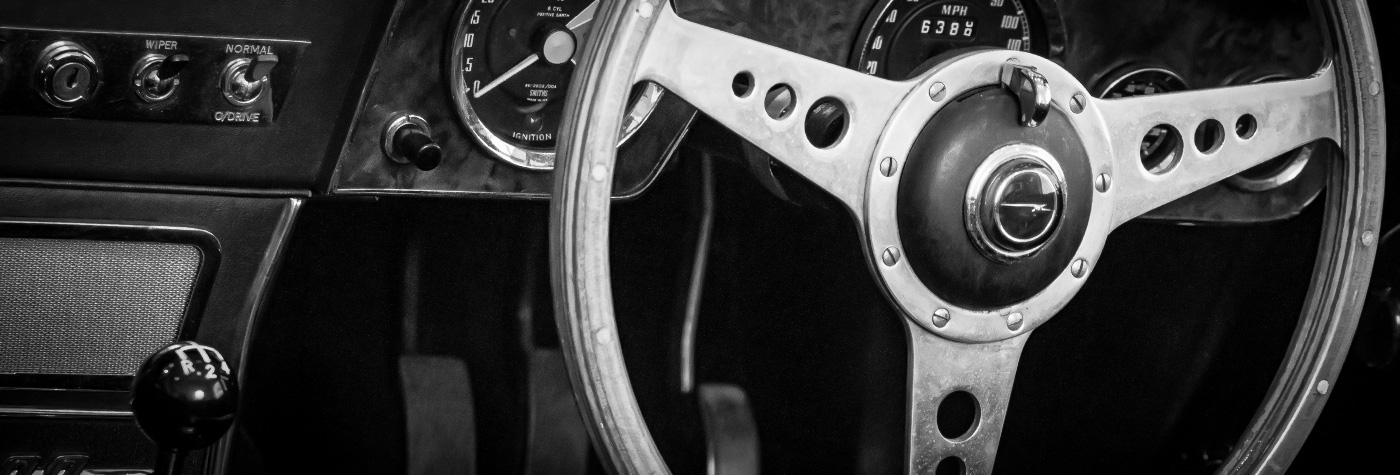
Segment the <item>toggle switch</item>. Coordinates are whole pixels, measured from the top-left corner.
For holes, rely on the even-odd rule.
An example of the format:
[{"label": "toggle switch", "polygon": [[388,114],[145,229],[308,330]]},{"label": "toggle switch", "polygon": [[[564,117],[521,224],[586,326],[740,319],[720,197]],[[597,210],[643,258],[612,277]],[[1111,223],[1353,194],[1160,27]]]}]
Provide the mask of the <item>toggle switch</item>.
[{"label": "toggle switch", "polygon": [[231,104],[242,107],[250,105],[257,101],[261,96],[264,90],[269,88],[270,79],[267,77],[278,62],[278,57],[274,54],[261,54],[251,58],[240,58],[232,60],[225,66],[222,76],[222,90],[225,97]]},{"label": "toggle switch", "polygon": [[175,54],[168,56],[160,54],[149,54],[139,59],[133,70],[133,86],[137,95],[143,100],[151,103],[164,101],[173,96],[180,83],[179,74],[190,62],[189,56],[184,54]]}]

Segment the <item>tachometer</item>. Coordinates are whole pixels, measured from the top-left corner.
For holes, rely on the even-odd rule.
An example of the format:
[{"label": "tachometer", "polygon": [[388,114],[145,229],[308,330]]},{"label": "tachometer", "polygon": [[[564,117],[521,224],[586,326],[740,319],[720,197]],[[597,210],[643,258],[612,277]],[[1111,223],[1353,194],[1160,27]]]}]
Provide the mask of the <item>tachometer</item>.
[{"label": "tachometer", "polygon": [[893,79],[905,79],[928,59],[954,49],[977,46],[1003,48],[1043,54],[1044,46],[1037,40],[1043,36],[1033,29],[1032,17],[1026,7],[1027,0],[884,0],[872,10],[863,32],[853,67],[865,73]]},{"label": "tachometer", "polygon": [[[593,0],[465,0],[457,21],[447,59],[448,84],[462,123],[488,153],[508,163],[528,169],[552,169],[554,161],[555,138],[576,57],[587,37],[598,2]],[[623,141],[641,125],[659,100],[662,90],[655,84],[647,83],[634,90],[622,133]]]}]

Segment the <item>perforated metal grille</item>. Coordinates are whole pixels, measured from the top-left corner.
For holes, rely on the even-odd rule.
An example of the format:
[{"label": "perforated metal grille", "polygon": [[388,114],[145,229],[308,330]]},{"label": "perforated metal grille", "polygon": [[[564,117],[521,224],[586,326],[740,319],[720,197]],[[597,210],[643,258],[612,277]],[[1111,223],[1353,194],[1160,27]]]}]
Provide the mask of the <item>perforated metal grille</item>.
[{"label": "perforated metal grille", "polygon": [[31,374],[131,375],[147,355],[176,338],[201,262],[199,249],[192,245],[166,243],[21,238],[0,238],[0,373]]}]

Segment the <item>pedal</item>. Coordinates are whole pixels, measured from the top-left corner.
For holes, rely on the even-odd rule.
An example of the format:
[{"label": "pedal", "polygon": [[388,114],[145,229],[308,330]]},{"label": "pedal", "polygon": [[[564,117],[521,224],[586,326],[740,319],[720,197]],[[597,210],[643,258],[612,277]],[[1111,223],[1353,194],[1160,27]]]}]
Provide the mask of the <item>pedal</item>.
[{"label": "pedal", "polygon": [[400,378],[405,412],[407,448],[407,474],[414,475],[476,474],[476,449],[475,422],[471,387],[465,363],[459,358],[443,356],[415,355],[402,355],[399,360]]},{"label": "pedal", "polygon": [[758,475],[760,465],[759,438],[751,406],[743,389],[733,384],[703,383],[698,388],[699,406],[705,433],[708,475]]},{"label": "pedal", "polygon": [[524,474],[556,475],[582,475],[587,473],[590,444],[586,428],[576,406],[562,352],[557,349],[536,349],[530,351],[529,382],[529,438],[527,462]]}]

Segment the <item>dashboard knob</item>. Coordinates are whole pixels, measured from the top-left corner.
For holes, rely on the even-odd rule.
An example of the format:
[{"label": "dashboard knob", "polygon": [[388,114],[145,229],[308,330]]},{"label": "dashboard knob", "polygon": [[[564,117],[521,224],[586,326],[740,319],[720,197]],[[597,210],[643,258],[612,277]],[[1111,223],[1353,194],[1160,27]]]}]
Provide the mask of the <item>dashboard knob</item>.
[{"label": "dashboard knob", "polygon": [[436,168],[442,159],[442,150],[425,131],[415,126],[402,127],[397,133],[394,140],[396,149],[420,170],[427,171]]},{"label": "dashboard knob", "polygon": [[399,163],[412,164],[421,171],[429,171],[435,168],[442,162],[442,148],[432,139],[431,130],[424,119],[415,115],[402,115],[389,122],[385,130],[384,139],[384,151],[389,158]]},{"label": "dashboard knob", "polygon": [[101,78],[99,66],[94,56],[79,44],[69,41],[57,41],[42,49],[36,62],[35,87],[41,97],[48,105],[62,109],[74,108],[91,100],[96,94]]},{"label": "dashboard knob", "polygon": [[148,357],[138,369],[131,391],[131,407],[140,428],[158,447],[156,475],[177,473],[188,451],[208,447],[224,435],[233,423],[238,404],[238,388],[235,375],[220,353],[210,347],[186,341],[166,346]]}]

